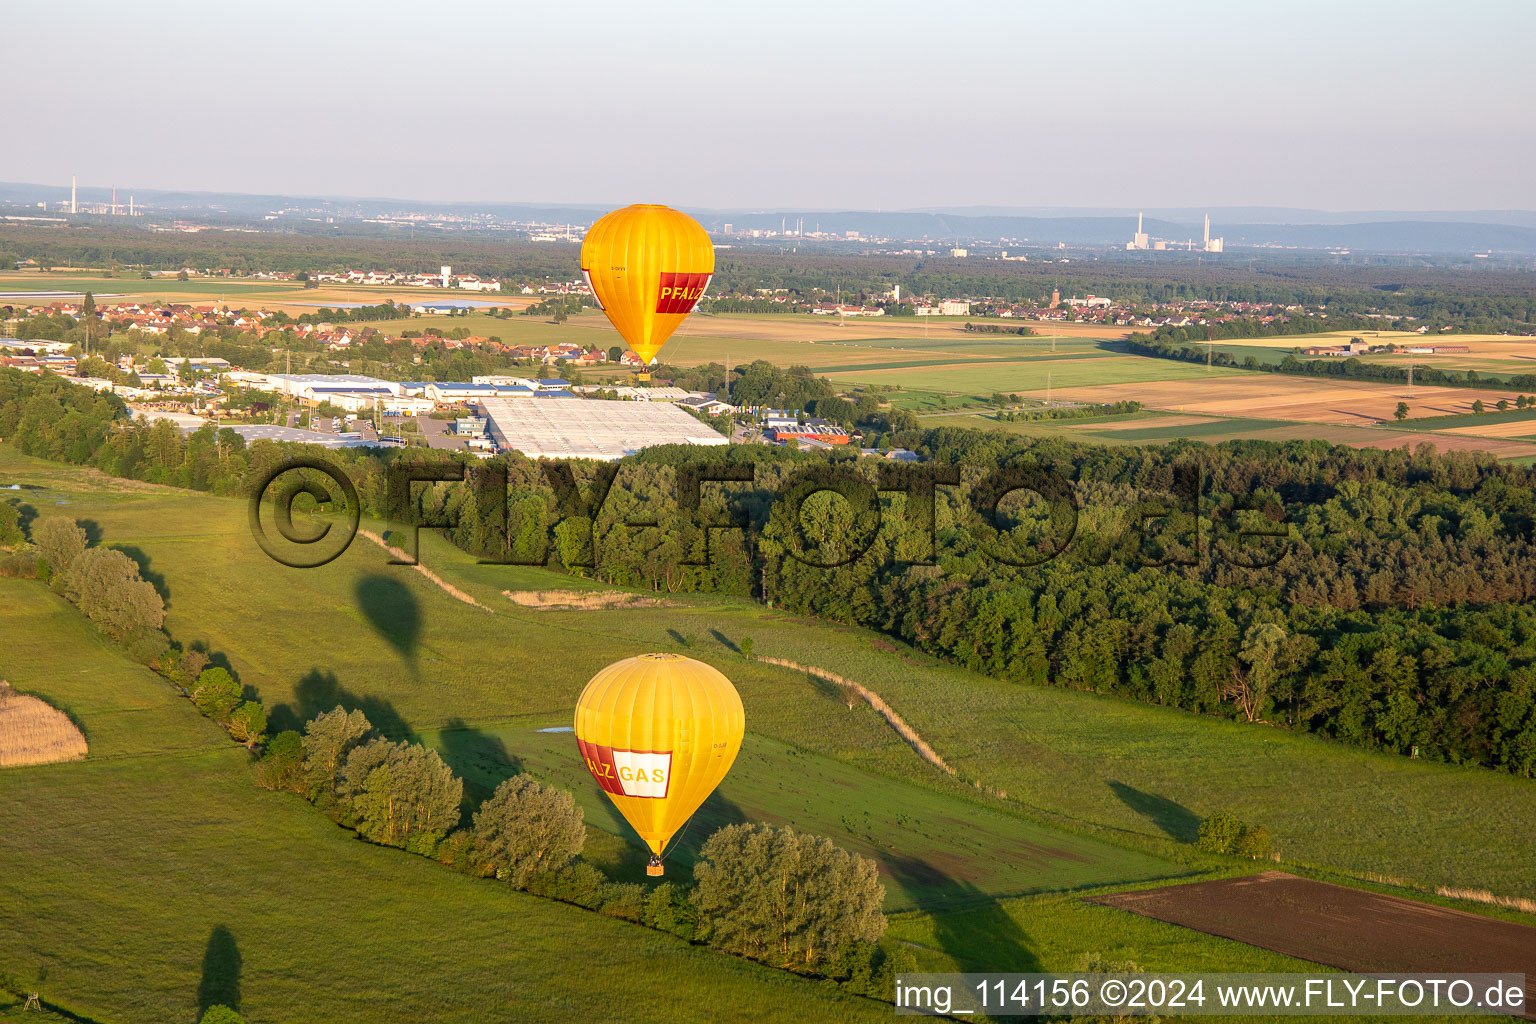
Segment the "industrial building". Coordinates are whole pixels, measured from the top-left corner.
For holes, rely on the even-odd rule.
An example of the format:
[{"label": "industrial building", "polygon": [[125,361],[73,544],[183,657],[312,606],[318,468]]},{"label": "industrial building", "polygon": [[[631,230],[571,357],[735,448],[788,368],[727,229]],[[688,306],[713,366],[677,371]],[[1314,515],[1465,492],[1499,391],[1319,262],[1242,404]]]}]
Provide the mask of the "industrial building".
[{"label": "industrial building", "polygon": [[610,462],[655,445],[684,444],[708,446],[729,444],[729,439],[676,406],[666,403],[605,401],[599,400],[536,401],[506,398],[486,398],[479,401],[479,413],[487,419],[487,430],[500,451],[517,451],[531,458],[586,458]]}]

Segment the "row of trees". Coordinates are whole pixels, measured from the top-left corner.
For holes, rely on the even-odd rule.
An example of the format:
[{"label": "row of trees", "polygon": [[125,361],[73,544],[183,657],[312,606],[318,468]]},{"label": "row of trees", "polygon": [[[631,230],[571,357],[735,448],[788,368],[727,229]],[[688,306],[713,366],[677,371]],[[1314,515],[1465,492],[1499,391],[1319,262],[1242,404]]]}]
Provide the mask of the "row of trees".
[{"label": "row of trees", "polygon": [[1121,400],[1111,403],[1101,403],[1004,411],[997,414],[997,420],[1005,422],[1021,421],[1026,422],[1099,417],[1134,413],[1141,411],[1143,407],[1139,401]]},{"label": "row of trees", "polygon": [[86,531],[72,518],[45,515],[30,522],[30,538],[20,528],[20,504],[0,503],[0,547],[10,552],[0,564],[0,575],[41,579],[69,601],[130,656],[158,672],[194,703],[202,714],[218,723],[236,740],[254,750],[265,738],[268,720],[262,703],[243,689],[225,665],[214,665],[208,653],[200,648],[179,649],[163,631],[164,601],[156,586],[142,578],[139,564],[119,549],[91,545]]},{"label": "row of trees", "polygon": [[[1220,366],[1297,375],[1333,377],[1394,383],[1406,382],[1409,371],[1406,365],[1368,361],[1353,357],[1343,358],[1331,357],[1303,360],[1288,352],[1279,362],[1261,361],[1252,355],[1239,359],[1231,353],[1190,346],[1176,339],[1152,340],[1133,335],[1120,344],[1133,353],[1153,357]],[[1473,369],[1462,372],[1427,366],[1414,366],[1413,379],[1423,385],[1482,387],[1536,388],[1536,374],[1484,375]]]},{"label": "row of trees", "polygon": [[519,774],[504,781],[473,812],[470,826],[461,829],[464,786],[434,750],[381,737],[360,711],[337,707],[308,722],[304,730],[275,735],[258,766],[258,781],[267,788],[297,792],[366,839],[433,858],[458,870],[677,934],[741,956],[856,983],[856,990],[888,998],[891,976],[905,961],[876,945],[884,933],[883,890],[873,862],[841,850],[826,839],[762,825],[733,825],[715,832],[701,847],[692,888],[671,881],[654,887],[610,881],[598,868],[579,859],[587,836],[582,812],[570,794]]},{"label": "row of trees", "polygon": [[162,629],[165,603],[153,585],[141,578],[139,565],[120,550],[89,545],[87,533],[73,519],[57,516],[44,516],[33,522],[30,536],[36,552],[34,574],[75,604],[105,634],[142,658],[152,658],[167,645]]}]

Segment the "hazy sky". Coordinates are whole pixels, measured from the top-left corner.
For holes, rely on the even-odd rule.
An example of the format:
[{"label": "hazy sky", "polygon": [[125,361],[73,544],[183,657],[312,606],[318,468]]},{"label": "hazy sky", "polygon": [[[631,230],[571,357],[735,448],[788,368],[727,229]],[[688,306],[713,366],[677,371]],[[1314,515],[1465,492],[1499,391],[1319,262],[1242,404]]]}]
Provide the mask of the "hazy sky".
[{"label": "hazy sky", "polygon": [[780,0],[513,2],[285,0],[55,4],[7,0],[0,28],[6,82],[0,179],[162,188],[471,200],[880,209],[965,205],[1066,206],[1282,205],[1336,209],[1536,209],[1536,4],[1527,0],[1085,0],[1037,2]]}]

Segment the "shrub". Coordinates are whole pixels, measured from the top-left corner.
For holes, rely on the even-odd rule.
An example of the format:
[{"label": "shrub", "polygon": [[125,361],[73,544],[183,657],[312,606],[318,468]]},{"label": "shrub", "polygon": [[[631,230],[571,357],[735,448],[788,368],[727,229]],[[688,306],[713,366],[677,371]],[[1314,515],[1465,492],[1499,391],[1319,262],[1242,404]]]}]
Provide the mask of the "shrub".
[{"label": "shrub", "polygon": [[448,835],[438,846],[434,856],[442,864],[466,873],[473,873],[475,869],[473,854],[474,834],[471,829],[457,829]]},{"label": "shrub", "polygon": [[1234,845],[1232,852],[1236,855],[1253,859],[1268,859],[1272,852],[1272,840],[1266,827],[1262,826],[1247,827]]},{"label": "shrub", "polygon": [[25,537],[20,526],[20,510],[16,505],[9,502],[0,502],[0,547],[7,549],[14,549],[25,542]]},{"label": "shrub", "polygon": [[238,741],[250,745],[258,744],[264,737],[267,725],[267,718],[262,704],[258,701],[245,701],[238,706],[230,716],[228,725],[231,736]]},{"label": "shrub", "polygon": [[645,895],[644,886],[634,883],[610,883],[604,887],[600,912],[606,915],[637,922],[641,920]]},{"label": "shrub", "polygon": [[588,863],[579,862],[555,872],[534,876],[528,887],[530,892],[595,910],[601,905],[607,880],[600,871]]},{"label": "shrub", "polygon": [[1272,850],[1272,843],[1268,830],[1263,826],[1250,826],[1228,812],[1218,812],[1205,819],[1200,826],[1196,847],[1208,852],[1234,855],[1256,859],[1268,858]]},{"label": "shrub", "polygon": [[474,816],[475,856],[486,872],[519,888],[527,888],[531,877],[559,870],[579,854],[586,840],[582,813],[570,793],[546,786],[523,774],[504,781]]},{"label": "shrub", "polygon": [[40,518],[32,528],[32,539],[38,550],[40,557],[52,574],[62,586],[69,566],[86,548],[86,533],[72,519],[56,516],[45,516]]},{"label": "shrub", "polygon": [[215,1004],[207,1008],[199,1019],[199,1024],[244,1024],[244,1018],[234,1010],[221,1004]]},{"label": "shrub", "polygon": [[1234,815],[1224,811],[1213,814],[1200,823],[1196,847],[1210,853],[1229,853],[1243,831],[1243,823]]},{"label": "shrub", "polygon": [[39,573],[39,563],[36,554],[28,552],[15,552],[0,558],[0,577],[13,578],[36,578]]},{"label": "shrub", "polygon": [[288,730],[277,734],[267,744],[257,768],[257,782],[263,787],[272,790],[300,791],[304,785],[302,736],[298,731]]},{"label": "shrub", "polygon": [[646,896],[642,910],[641,922],[652,928],[678,935],[684,938],[692,938],[694,927],[694,917],[691,904],[683,890],[673,883],[667,882],[656,887]]},{"label": "shrub", "polygon": [[744,824],[721,828],[704,843],[694,869],[696,884],[692,899],[697,913],[699,935],[720,949],[789,966],[794,963],[815,964],[832,956],[844,944],[859,941],[876,942],[887,926],[881,908],[885,892],[873,861],[838,848],[827,839],[772,826]]},{"label": "shrub", "polygon": [[193,702],[203,714],[220,722],[224,722],[241,702],[241,689],[227,670],[221,667],[211,667],[200,673],[192,693]]},{"label": "shrub", "polygon": [[152,667],[161,664],[170,645],[169,638],[159,629],[142,629],[122,639],[121,643],[128,656],[142,664]]},{"label": "shrub", "polygon": [[170,678],[185,688],[192,688],[203,671],[208,665],[209,659],[206,653],[193,647],[180,652],[171,668]]}]

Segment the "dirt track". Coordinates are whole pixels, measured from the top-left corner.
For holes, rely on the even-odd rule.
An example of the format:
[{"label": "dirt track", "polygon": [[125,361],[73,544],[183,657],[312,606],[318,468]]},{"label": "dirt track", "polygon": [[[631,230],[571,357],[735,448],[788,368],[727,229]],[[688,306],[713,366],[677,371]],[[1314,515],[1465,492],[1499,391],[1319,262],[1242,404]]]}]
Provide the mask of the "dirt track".
[{"label": "dirt track", "polygon": [[1090,901],[1356,973],[1524,973],[1527,980],[1527,1007],[1536,996],[1536,928],[1420,902],[1296,877],[1282,872],[1267,872],[1254,876],[1116,894]]}]

